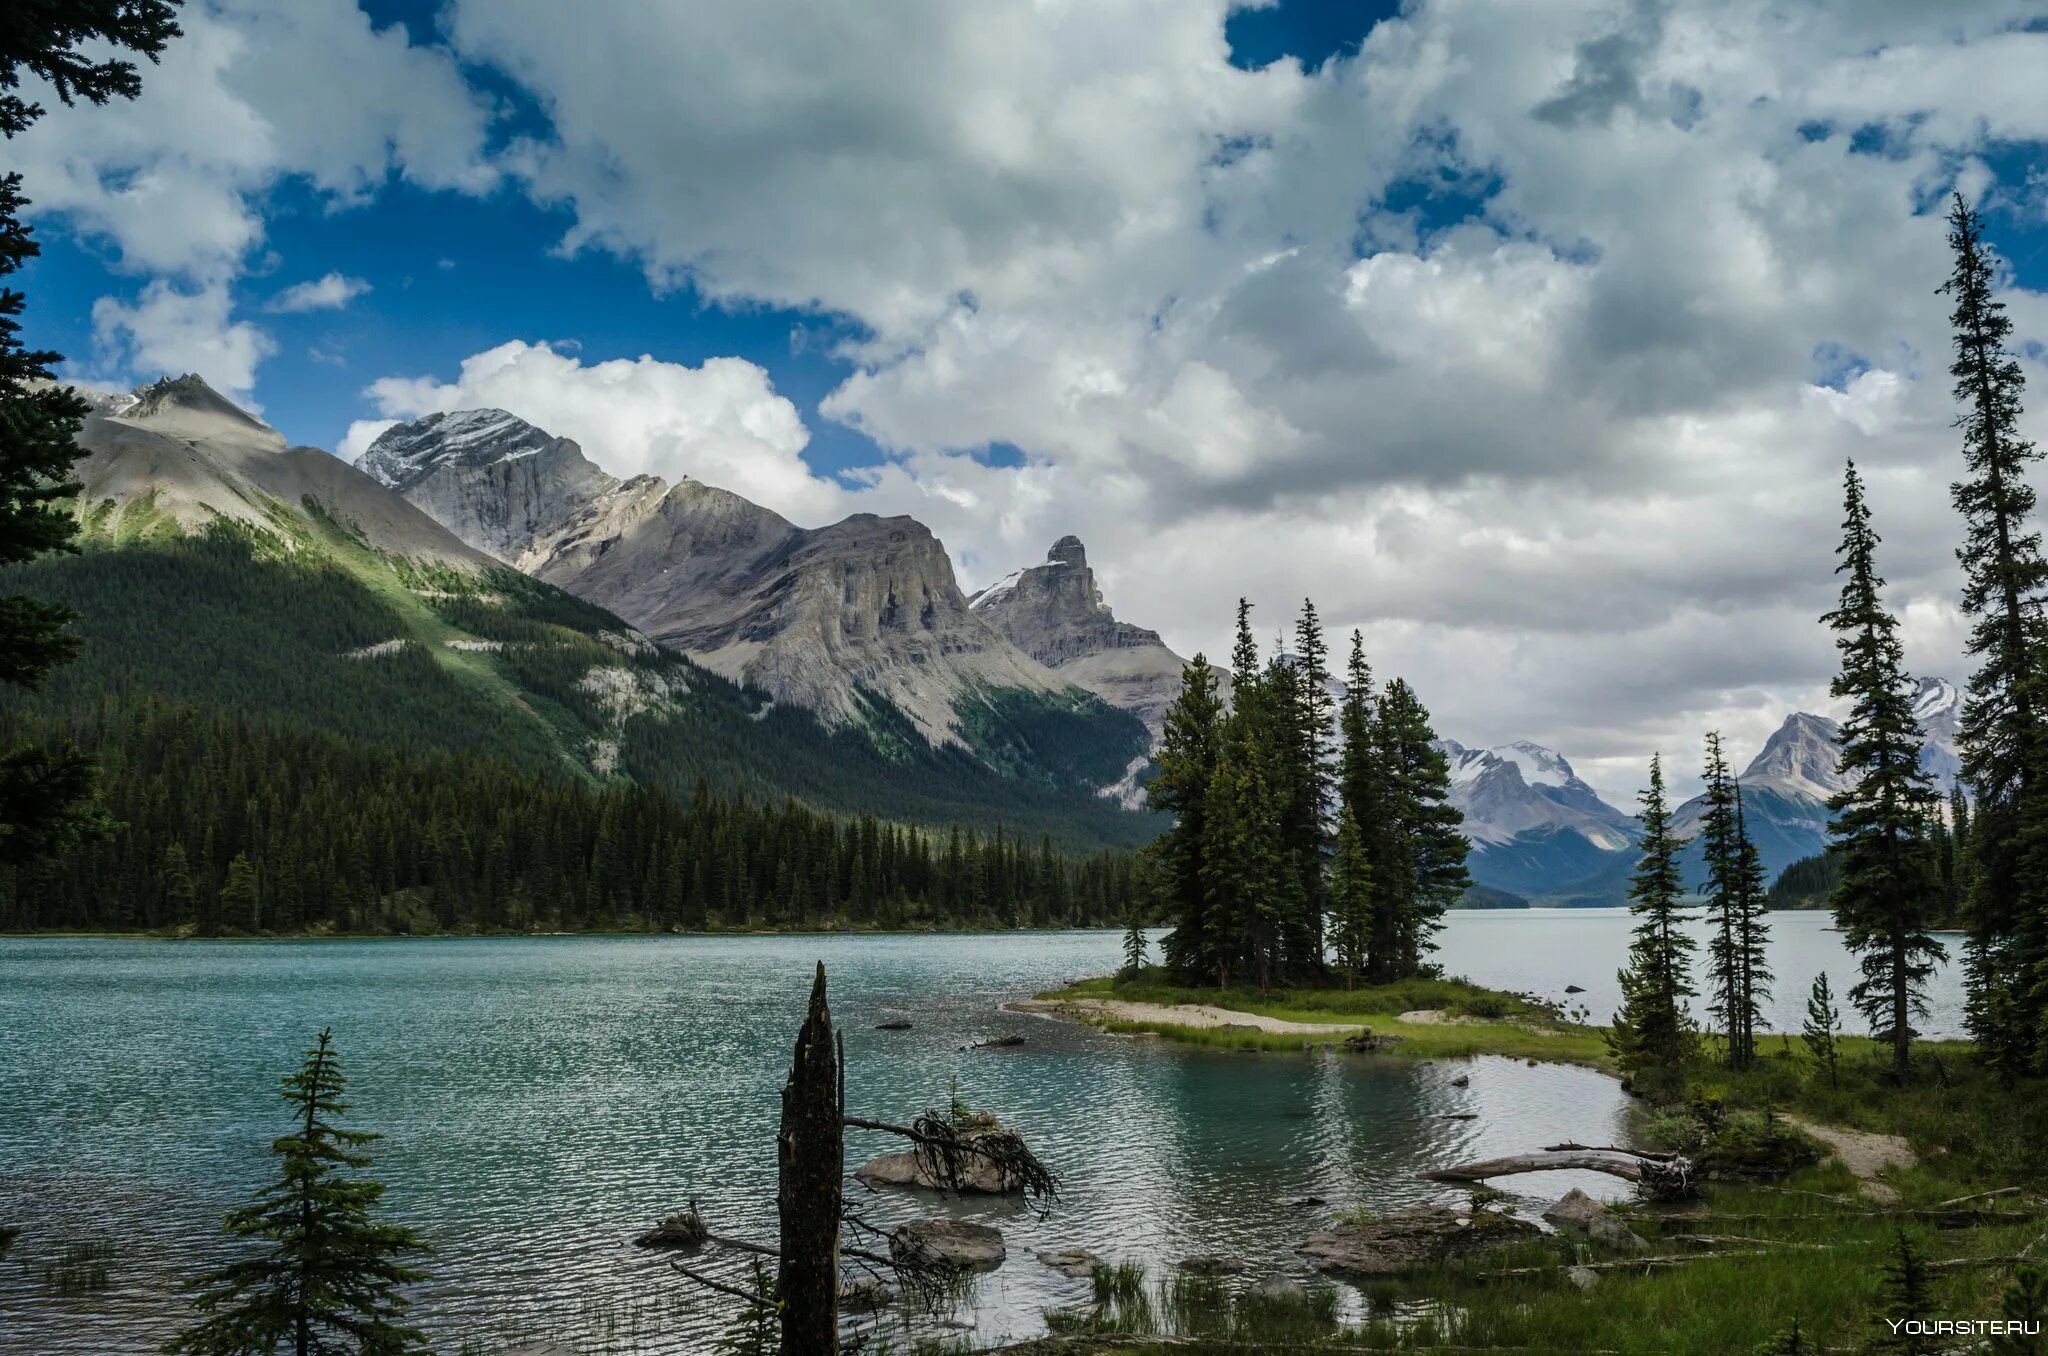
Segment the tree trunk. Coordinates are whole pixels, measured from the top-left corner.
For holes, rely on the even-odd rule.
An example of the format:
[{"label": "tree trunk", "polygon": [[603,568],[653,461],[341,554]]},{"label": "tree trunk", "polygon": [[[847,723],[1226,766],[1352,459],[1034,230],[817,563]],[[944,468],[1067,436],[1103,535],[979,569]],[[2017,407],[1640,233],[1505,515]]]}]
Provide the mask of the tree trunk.
[{"label": "tree trunk", "polygon": [[781,1306],[781,1356],[816,1356],[837,1350],[841,1193],[844,1170],[842,1114],[838,1066],[826,995],[826,974],[821,961],[818,966],[806,1019],[797,1040],[791,1074],[785,1086],[778,1143],[780,1248],[778,1295]]}]

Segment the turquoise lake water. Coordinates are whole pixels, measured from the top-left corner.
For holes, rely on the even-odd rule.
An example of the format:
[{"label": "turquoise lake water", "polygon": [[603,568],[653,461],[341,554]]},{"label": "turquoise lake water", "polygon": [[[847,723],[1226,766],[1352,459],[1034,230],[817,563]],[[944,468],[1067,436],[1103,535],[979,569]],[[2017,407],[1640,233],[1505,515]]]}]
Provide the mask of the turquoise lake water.
[{"label": "turquoise lake water", "polygon": [[[897,1121],[959,1093],[1020,1127],[1066,1187],[1047,1217],[1013,1204],[883,1191],[864,1203],[884,1224],[942,1211],[1000,1226],[1010,1254],[957,1315],[979,1341],[1040,1331],[1042,1310],[1088,1292],[1035,1261],[1034,1249],[1075,1246],[1160,1268],[1191,1252],[1233,1252],[1260,1274],[1301,1274],[1290,1249],[1334,1210],[1457,1197],[1416,1177],[1449,1160],[1622,1134],[1625,1099],[1611,1079],[1583,1070],[1490,1058],[1460,1063],[1188,1052],[999,1011],[998,1004],[1118,964],[1116,933],[872,937],[594,938],[265,943],[0,939],[0,1222],[27,1226],[0,1270],[0,1352],[73,1355],[151,1351],[184,1319],[177,1279],[224,1257],[218,1217],[268,1177],[267,1143],[283,1130],[274,1087],[321,1024],[331,1025],[351,1079],[355,1123],[388,1136],[374,1150],[390,1216],[417,1227],[439,1250],[414,1312],[442,1352],[493,1352],[545,1337],[585,1352],[703,1352],[726,1310],[625,1240],[694,1197],[718,1231],[772,1240],[777,1098],[815,960],[827,963],[835,1018],[846,1034],[850,1110]],[[1443,935],[1445,967],[1481,982],[1540,993],[1610,1011],[1629,920],[1619,910],[1459,913]],[[1812,973],[1826,967],[1846,991],[1851,965],[1820,915],[1774,915],[1775,1021],[1794,1027]],[[106,1288],[63,1294],[46,1271],[71,1245],[110,1242]],[[1533,1204],[1574,1185],[1612,1195],[1608,1179],[1556,1173],[1509,1183]],[[1938,977],[1931,1035],[1959,1025],[1952,970]],[[961,1046],[1009,1033],[1027,1037],[1018,1049],[966,1051]],[[894,1144],[854,1134],[849,1164]],[[914,1023],[907,1033],[871,1029],[896,1017]]]}]

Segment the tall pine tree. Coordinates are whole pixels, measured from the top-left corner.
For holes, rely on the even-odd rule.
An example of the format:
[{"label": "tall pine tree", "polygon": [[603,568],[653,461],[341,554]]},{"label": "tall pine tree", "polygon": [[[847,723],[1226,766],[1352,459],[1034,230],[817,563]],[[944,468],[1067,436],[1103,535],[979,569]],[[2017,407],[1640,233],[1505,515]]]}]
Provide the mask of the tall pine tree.
[{"label": "tall pine tree", "polygon": [[1758,855],[1746,832],[1739,787],[1726,761],[1718,731],[1706,734],[1705,807],[1699,835],[1705,868],[1705,913],[1710,926],[1707,971],[1708,1009],[1719,1025],[1725,1040],[1725,1057],[1730,1067],[1746,1068],[1754,1059],[1754,1036],[1760,992],[1763,943],[1763,872]]},{"label": "tall pine tree", "polygon": [[1446,759],[1436,744],[1426,708],[1405,681],[1396,677],[1385,686],[1375,721],[1376,751],[1387,796],[1380,813],[1388,842],[1386,869],[1375,872],[1372,969],[1382,983],[1419,974],[1445,911],[1471,885],[1465,864],[1470,845],[1460,830],[1463,815],[1448,803],[1450,781]]},{"label": "tall pine tree", "polygon": [[1884,607],[1873,555],[1880,539],[1872,528],[1862,480],[1852,462],[1845,471],[1845,518],[1838,573],[1845,576],[1838,608],[1822,618],[1835,632],[1841,667],[1830,693],[1852,703],[1841,725],[1839,769],[1845,788],[1830,800],[1834,838],[1830,848],[1840,872],[1830,904],[1850,950],[1860,958],[1862,978],[1849,995],[1877,1037],[1891,1045],[1893,1076],[1903,1079],[1908,1071],[1913,1014],[1925,1011],[1925,981],[1945,952],[1928,933],[1941,899],[1930,829],[1936,810],[1933,788],[1918,762],[1922,735],[1912,709],[1913,686],[1904,671],[1896,620]]},{"label": "tall pine tree", "polygon": [[284,1351],[300,1356],[345,1351],[392,1356],[425,1351],[423,1335],[403,1324],[407,1305],[398,1288],[422,1278],[405,1260],[431,1251],[410,1229],[375,1222],[371,1215],[385,1188],[354,1173],[371,1162],[360,1150],[380,1136],[341,1128],[337,1123],[350,1105],[341,1098],[346,1084],[328,1032],[323,1030],[297,1073],[285,1077],[283,1097],[294,1109],[294,1131],[272,1143],[281,1176],[248,1206],[227,1215],[226,1230],[238,1239],[262,1245],[260,1251],[197,1281],[194,1302],[203,1319],[167,1345],[166,1351],[197,1356],[237,1356]]},{"label": "tall pine tree", "polygon": [[1166,713],[1157,760],[1159,771],[1147,788],[1150,809],[1173,816],[1173,824],[1148,848],[1161,911],[1174,927],[1162,945],[1166,964],[1184,979],[1207,978],[1217,973],[1220,941],[1209,920],[1205,881],[1208,802],[1220,758],[1223,712],[1215,672],[1200,653],[1183,668],[1181,691]]},{"label": "tall pine tree", "polygon": [[1651,1094],[1664,1097],[1680,1090],[1694,1041],[1685,1001],[1696,994],[1690,979],[1689,957],[1695,944],[1681,929],[1687,916],[1681,908],[1683,886],[1678,859],[1682,844],[1672,834],[1660,758],[1653,755],[1648,788],[1641,794],[1642,854],[1630,888],[1631,910],[1637,919],[1627,967],[1619,974],[1623,1008],[1615,1015],[1609,1037],[1618,1062]]},{"label": "tall pine tree", "polygon": [[1958,556],[1966,575],[1961,607],[1974,621],[1968,648],[1980,665],[1970,678],[1959,733],[1963,775],[1978,803],[1972,834],[1973,879],[1968,911],[1968,1017],[1980,1047],[2009,1074],[2048,1062],[2048,818],[2048,698],[2043,692],[2041,605],[2048,578],[2039,535],[2029,521],[2036,503],[2028,469],[2041,452],[2019,433],[2025,377],[2008,344],[2013,324],[1993,291],[1995,268],[1977,212],[1957,193],[1949,218],[1953,270],[1941,290],[1952,299],[1954,395],[1959,403],[1966,476],[1952,487],[1953,500],[1967,527]]}]

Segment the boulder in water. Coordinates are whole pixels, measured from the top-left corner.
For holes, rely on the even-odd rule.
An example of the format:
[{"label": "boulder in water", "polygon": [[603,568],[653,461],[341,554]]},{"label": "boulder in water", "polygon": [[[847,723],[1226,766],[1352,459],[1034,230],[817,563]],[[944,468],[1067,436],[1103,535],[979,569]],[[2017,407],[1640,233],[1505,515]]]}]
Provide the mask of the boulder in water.
[{"label": "boulder in water", "polygon": [[1195,1276],[1214,1277],[1239,1274],[1246,1270],[1246,1265],[1241,1259],[1226,1255],[1198,1255],[1181,1259],[1176,1266],[1181,1271]]},{"label": "boulder in water", "polygon": [[1072,1279],[1088,1279],[1097,1267],[1103,1265],[1101,1259],[1088,1251],[1080,1249],[1066,1249],[1054,1251],[1040,1251],[1036,1254],[1038,1261]]},{"label": "boulder in water", "polygon": [[891,1256],[900,1262],[911,1265],[938,1265],[973,1270],[991,1270],[1001,1265],[1007,1255],[1002,1234],[994,1227],[940,1217],[910,1222],[900,1226],[890,1235]]}]

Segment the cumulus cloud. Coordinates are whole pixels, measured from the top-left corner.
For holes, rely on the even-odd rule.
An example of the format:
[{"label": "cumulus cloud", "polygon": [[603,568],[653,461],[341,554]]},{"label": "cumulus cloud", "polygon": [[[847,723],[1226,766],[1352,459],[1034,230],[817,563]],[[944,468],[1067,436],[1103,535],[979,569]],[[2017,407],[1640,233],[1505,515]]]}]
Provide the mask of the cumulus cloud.
[{"label": "cumulus cloud", "polygon": [[[234,357],[241,390],[269,346],[247,321],[234,321],[224,288],[238,279],[264,236],[264,195],[282,179],[301,180],[334,207],[358,203],[394,177],[428,188],[483,192],[497,177],[483,152],[490,105],[466,86],[449,52],[411,45],[401,25],[378,30],[352,0],[211,0],[180,11],[184,35],[165,48],[160,65],[145,67],[141,97],[100,107],[65,107],[30,79],[23,92],[48,106],[49,114],[9,145],[10,167],[23,173],[36,218],[62,218],[69,233],[104,245],[117,269],[150,278],[140,305],[165,310],[173,296],[204,296],[207,305],[179,307],[188,326],[209,315],[220,324],[203,346]],[[104,303],[112,316],[131,304],[112,297]],[[313,286],[331,290],[338,281],[330,277]]]},{"label": "cumulus cloud", "polygon": [[372,290],[368,281],[330,271],[322,277],[289,286],[271,298],[265,305],[266,310],[281,313],[295,313],[342,308],[358,297]]},{"label": "cumulus cloud", "polygon": [[221,392],[249,404],[258,365],[273,349],[272,341],[252,324],[230,320],[231,303],[225,284],[211,283],[189,290],[160,279],[147,285],[132,303],[109,297],[95,302],[92,312],[95,341],[103,356],[124,370],[151,375],[195,372]]},{"label": "cumulus cloud", "polygon": [[[1544,738],[1585,762],[1621,797],[1654,746],[1689,758],[1706,723],[1753,743],[1792,705],[1819,703],[1834,657],[1814,618],[1829,604],[1840,462],[1856,455],[1870,475],[1916,666],[1956,675],[1948,416],[1938,199],[1950,185],[2027,205],[2039,184],[1996,182],[1986,160],[1994,147],[2048,141],[2047,37],[2021,0],[1785,8],[1772,2],[1421,0],[1374,28],[1356,56],[1244,72],[1226,62],[1223,0],[894,5],[843,18],[771,0],[595,25],[534,0],[456,0],[450,41],[536,93],[554,124],[509,159],[530,192],[575,214],[567,244],[634,258],[658,284],[688,277],[713,297],[837,311],[858,321],[857,371],[821,405],[893,454],[866,475],[861,502],[925,517],[949,540],[967,577],[987,579],[1078,530],[1121,612],[1215,653],[1238,592],[1262,599],[1268,624],[1306,593],[1419,685],[1462,739]],[[999,443],[1023,449],[1024,466],[992,468],[959,454]],[[2013,309],[2027,339],[2048,338],[2039,299],[2020,293]]]},{"label": "cumulus cloud", "polygon": [[[768,372],[749,361],[716,357],[695,368],[645,357],[585,363],[546,344],[511,341],[465,359],[455,380],[444,383],[431,377],[387,377],[374,382],[365,393],[387,420],[417,417],[428,412],[487,407],[505,409],[550,432],[576,440],[595,461],[616,475],[654,474],[670,480],[684,475],[732,490],[806,522],[843,510],[844,494],[835,484],[815,478],[800,456],[810,437],[795,406],[774,391]],[[344,442],[345,455],[358,455],[389,422],[359,421]]]}]

